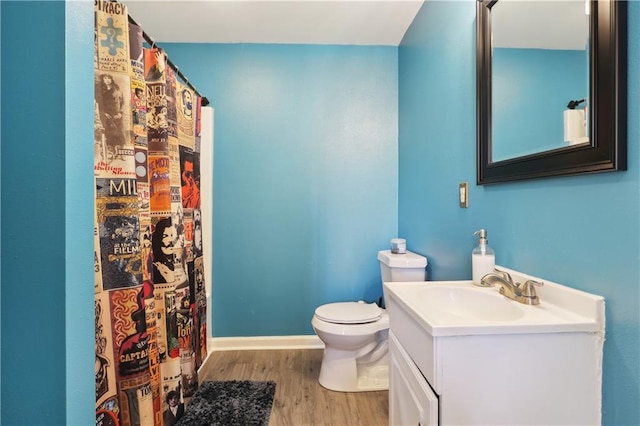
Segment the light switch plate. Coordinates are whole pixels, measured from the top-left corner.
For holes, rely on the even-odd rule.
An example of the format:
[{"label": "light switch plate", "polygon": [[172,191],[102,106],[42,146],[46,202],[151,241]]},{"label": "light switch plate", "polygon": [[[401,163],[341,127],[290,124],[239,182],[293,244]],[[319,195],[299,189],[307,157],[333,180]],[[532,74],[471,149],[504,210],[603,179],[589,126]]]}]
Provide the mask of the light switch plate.
[{"label": "light switch plate", "polygon": [[460,208],[467,208],[468,206],[468,184],[467,182],[463,182],[459,184],[459,204]]}]

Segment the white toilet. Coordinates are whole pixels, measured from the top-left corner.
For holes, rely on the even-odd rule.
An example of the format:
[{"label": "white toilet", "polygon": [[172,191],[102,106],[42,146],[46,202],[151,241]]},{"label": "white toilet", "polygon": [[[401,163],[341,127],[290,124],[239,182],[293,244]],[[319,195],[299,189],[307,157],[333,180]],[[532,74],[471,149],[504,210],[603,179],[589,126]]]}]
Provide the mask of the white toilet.
[{"label": "white toilet", "polygon": [[[329,390],[348,392],[387,390],[389,386],[388,340],[389,320],[387,313],[374,303],[369,304],[362,302],[339,302],[323,305],[317,308],[311,323],[317,335],[325,344],[324,354],[320,370],[319,383]],[[404,281],[425,281],[427,258],[408,251],[404,254],[396,254],[388,250],[377,252],[383,282]]]}]

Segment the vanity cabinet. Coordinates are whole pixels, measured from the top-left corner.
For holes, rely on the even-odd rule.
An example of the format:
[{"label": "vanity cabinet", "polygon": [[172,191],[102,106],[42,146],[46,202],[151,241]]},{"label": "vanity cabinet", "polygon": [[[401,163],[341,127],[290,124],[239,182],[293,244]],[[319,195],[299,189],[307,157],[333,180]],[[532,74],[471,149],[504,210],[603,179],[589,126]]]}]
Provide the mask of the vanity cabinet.
[{"label": "vanity cabinet", "polygon": [[406,352],[391,332],[389,338],[390,362],[390,377],[389,410],[390,424],[400,425],[438,426],[438,398]]},{"label": "vanity cabinet", "polygon": [[[390,323],[389,343],[390,347],[390,362],[389,417],[390,425],[456,425],[595,425],[601,423],[601,379],[604,332],[572,331],[525,333],[493,333],[489,329],[473,334],[453,334],[445,328],[433,329],[433,336],[429,331],[429,326],[406,304],[393,293],[389,291],[386,297]],[[575,324],[587,320],[576,315]],[[533,309],[547,309],[543,304]]]}]

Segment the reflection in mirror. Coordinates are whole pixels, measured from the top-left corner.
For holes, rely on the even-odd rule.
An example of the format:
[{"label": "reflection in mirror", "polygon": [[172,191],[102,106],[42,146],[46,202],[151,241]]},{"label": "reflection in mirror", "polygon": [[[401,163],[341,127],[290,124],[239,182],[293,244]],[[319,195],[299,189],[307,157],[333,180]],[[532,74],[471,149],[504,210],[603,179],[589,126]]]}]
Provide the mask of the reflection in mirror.
[{"label": "reflection in mirror", "polygon": [[553,176],[626,170],[626,67],[627,31],[626,2],[611,0],[551,0],[547,1],[515,0],[477,0],[477,184],[484,184]]},{"label": "reflection in mirror", "polygon": [[588,54],[589,32],[588,9],[583,1],[543,1],[501,0],[492,7],[492,121],[492,161],[500,161],[566,146],[588,142],[587,118],[589,89],[589,58]]}]

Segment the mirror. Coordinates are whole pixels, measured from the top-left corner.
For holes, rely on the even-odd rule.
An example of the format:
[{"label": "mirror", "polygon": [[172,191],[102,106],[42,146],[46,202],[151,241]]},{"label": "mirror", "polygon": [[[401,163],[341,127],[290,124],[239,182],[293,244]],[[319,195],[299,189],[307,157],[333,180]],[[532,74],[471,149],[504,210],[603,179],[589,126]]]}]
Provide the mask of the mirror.
[{"label": "mirror", "polygon": [[626,170],[626,3],[621,1],[607,0],[588,1],[580,0],[535,1],[477,0],[477,184],[484,184],[553,176],[621,170]]}]

